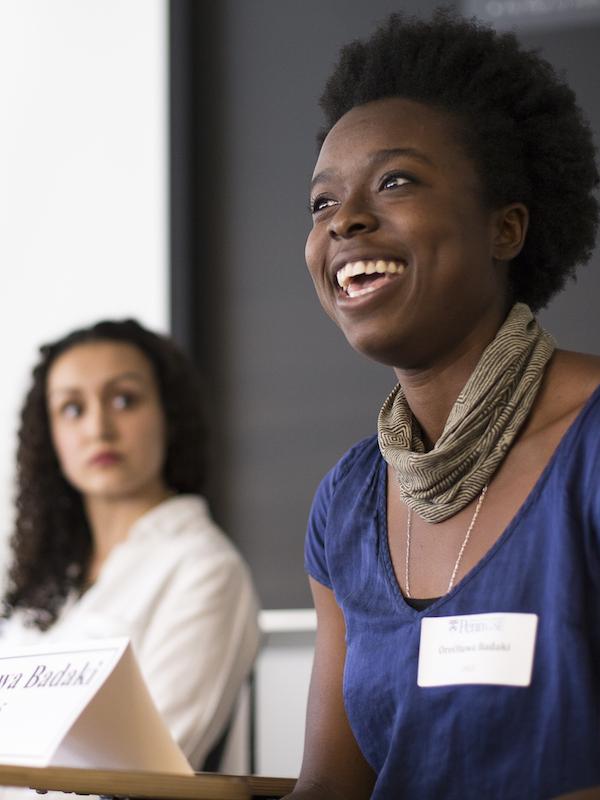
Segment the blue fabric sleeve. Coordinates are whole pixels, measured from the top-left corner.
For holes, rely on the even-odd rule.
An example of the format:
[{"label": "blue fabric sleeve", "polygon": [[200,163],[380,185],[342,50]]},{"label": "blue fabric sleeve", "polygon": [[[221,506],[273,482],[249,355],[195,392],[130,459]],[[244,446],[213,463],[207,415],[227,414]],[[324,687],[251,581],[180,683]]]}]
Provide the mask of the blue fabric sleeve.
[{"label": "blue fabric sleeve", "polygon": [[588,539],[587,544],[589,549],[588,558],[595,558],[589,563],[600,564],[600,405],[596,403],[588,407],[586,415],[590,417],[584,439],[584,453],[577,458],[580,466],[581,492],[581,505],[584,522],[591,535]]},{"label": "blue fabric sleeve", "polygon": [[599,531],[600,531],[600,414],[599,417],[595,422],[594,427],[596,434],[590,443],[592,450],[587,466],[587,491],[592,505],[594,520]]},{"label": "blue fabric sleeve", "polygon": [[309,517],[307,533],[305,544],[305,570],[309,575],[320,583],[331,589],[332,585],[329,574],[325,544],[325,535],[328,511],[333,491],[334,476],[335,468],[324,477],[319,486],[314,497]]},{"label": "blue fabric sleeve", "polygon": [[[325,476],[318,487],[311,507],[305,544],[305,570],[310,576],[330,589],[333,588],[327,555],[327,533],[330,511],[334,495],[354,467],[361,464],[366,457],[368,463],[366,471],[359,469],[357,480],[361,485],[370,467],[374,452],[379,459],[379,452],[376,436],[371,436],[357,442]],[[341,522],[338,510],[333,521],[333,533],[337,532]]]}]

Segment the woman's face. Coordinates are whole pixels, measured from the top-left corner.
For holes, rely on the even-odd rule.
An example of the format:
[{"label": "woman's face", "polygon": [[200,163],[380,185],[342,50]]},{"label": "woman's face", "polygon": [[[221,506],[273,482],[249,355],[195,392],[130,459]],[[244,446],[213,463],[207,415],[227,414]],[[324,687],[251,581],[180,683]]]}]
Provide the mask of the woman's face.
[{"label": "woman's face", "polygon": [[161,473],[165,457],[166,425],[153,369],[145,355],[136,347],[125,343],[102,341],[76,345],[59,356],[49,370],[47,381],[47,402],[53,441],[63,473],[69,482],[87,498],[119,499],[146,496],[165,489]]},{"label": "woman's face", "polygon": [[306,244],[306,260],[321,303],[355,349],[382,363],[406,369],[424,368],[449,357],[484,330],[488,343],[490,327],[496,330],[506,314],[508,302],[507,269],[501,259],[515,254],[509,245],[515,238],[524,209],[494,211],[484,205],[482,188],[474,163],[461,146],[459,124],[445,112],[410,100],[391,98],[356,107],[339,120],[325,140],[316,165],[311,194],[313,225]]}]

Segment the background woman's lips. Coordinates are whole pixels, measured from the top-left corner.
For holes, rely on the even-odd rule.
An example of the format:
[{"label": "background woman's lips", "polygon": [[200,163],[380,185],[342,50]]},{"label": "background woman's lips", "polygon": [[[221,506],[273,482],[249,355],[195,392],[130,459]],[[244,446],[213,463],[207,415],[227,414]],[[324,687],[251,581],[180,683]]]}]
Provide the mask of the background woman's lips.
[{"label": "background woman's lips", "polygon": [[122,455],[118,453],[114,452],[107,451],[99,453],[91,458],[88,463],[93,466],[109,466],[118,462],[122,460]]}]

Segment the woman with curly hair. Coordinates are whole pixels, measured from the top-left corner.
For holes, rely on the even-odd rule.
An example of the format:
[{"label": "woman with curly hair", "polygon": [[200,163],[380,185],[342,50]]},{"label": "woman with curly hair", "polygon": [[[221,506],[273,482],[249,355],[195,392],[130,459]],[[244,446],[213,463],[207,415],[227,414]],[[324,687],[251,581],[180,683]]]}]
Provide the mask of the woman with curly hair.
[{"label": "woman with curly hair", "polygon": [[257,605],[250,575],[238,552],[212,520],[202,494],[207,476],[207,439],[200,379],[191,364],[169,339],[149,331],[133,320],[100,322],[41,348],[41,359],[33,372],[33,381],[22,410],[17,459],[17,517],[12,542],[13,557],[0,632],[1,646],[83,638],[129,636],[155,704],[190,762],[198,768],[226,728],[237,693],[252,664],[257,648]]},{"label": "woman with curly hair", "polygon": [[540,55],[522,49],[516,39],[443,10],[425,22],[392,14],[368,40],[346,46],[321,99],[327,120],[313,177],[310,204],[314,223],[306,245],[307,264],[322,306],[357,351],[394,369],[398,383],[378,414],[378,434],[355,445],[325,477],[315,495],[306,542],[306,563],[319,621],[310,693],[303,767],[293,799],[538,800],[600,784],[600,489],[600,358],[559,350],[534,317],[592,252],[599,211],[592,191],[599,185],[592,138],[571,91]]}]

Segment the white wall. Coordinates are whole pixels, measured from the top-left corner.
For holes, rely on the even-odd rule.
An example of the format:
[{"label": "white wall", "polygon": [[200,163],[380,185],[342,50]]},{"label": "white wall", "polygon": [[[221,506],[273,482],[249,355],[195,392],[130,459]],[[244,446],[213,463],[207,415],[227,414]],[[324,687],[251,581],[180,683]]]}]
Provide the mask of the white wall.
[{"label": "white wall", "polygon": [[134,316],[153,328],[166,330],[168,322],[167,151],[167,9],[165,0],[0,0],[0,330],[2,361],[0,411],[0,564],[4,563],[3,541],[10,528],[10,501],[17,412],[39,344],[102,317]]},{"label": "white wall", "polygon": [[304,739],[306,709],[316,633],[316,612],[311,609],[269,610],[261,612],[260,625],[263,635],[263,644],[254,669],[255,760],[257,774],[297,778],[301,767]]}]

